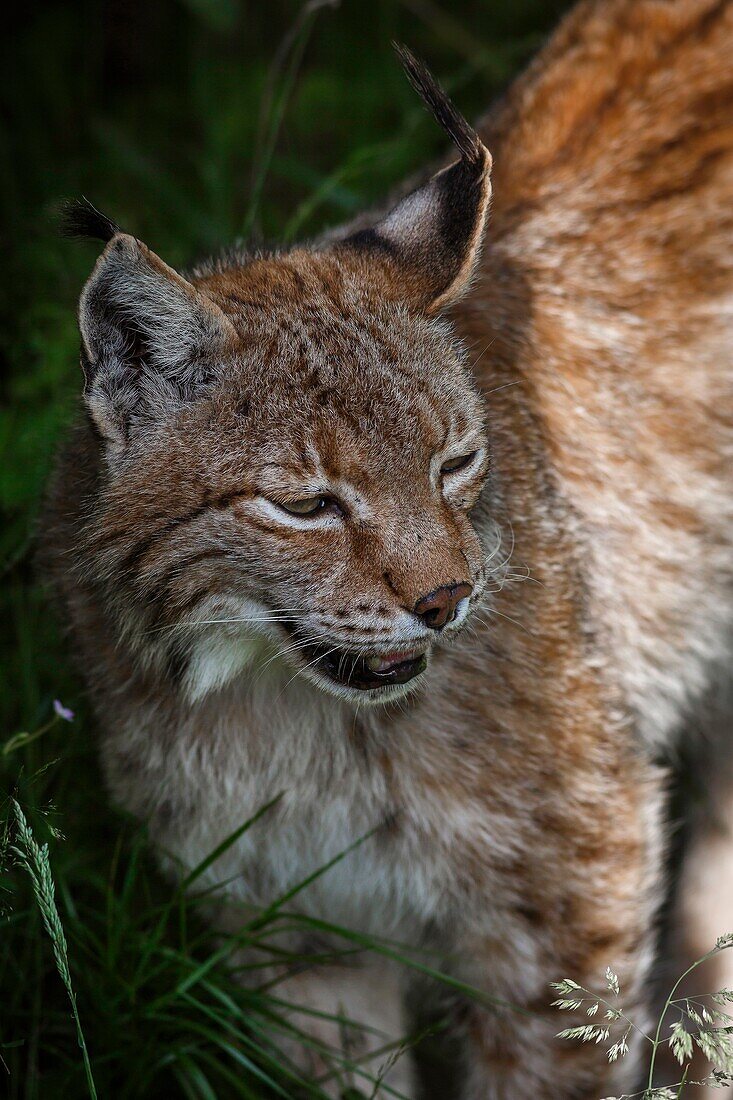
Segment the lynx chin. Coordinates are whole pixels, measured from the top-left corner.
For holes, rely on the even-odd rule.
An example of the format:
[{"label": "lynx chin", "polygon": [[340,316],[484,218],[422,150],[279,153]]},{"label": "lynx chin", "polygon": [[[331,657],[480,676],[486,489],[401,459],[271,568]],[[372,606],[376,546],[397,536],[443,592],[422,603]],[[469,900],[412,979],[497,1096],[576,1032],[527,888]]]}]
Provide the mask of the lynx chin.
[{"label": "lynx chin", "polygon": [[[524,1011],[496,1011],[457,997],[447,1006],[462,1051],[459,1100],[594,1100],[635,1086],[635,1054],[610,1064],[601,1047],[560,1041],[550,984],[569,974],[586,988],[602,988],[609,965],[622,981],[627,1009],[644,1017],[663,881],[670,762],[683,750],[704,769],[708,809],[700,814],[676,905],[679,950],[697,955],[730,923],[717,882],[733,868],[733,794],[720,709],[731,667],[732,569],[731,445],[733,4],[706,0],[609,0],[579,4],[497,107],[473,130],[409,51],[398,50],[408,77],[455,148],[450,162],[385,212],[369,213],[312,244],[266,253],[231,250],[182,274],[85,202],[69,209],[69,231],[106,242],[79,300],[84,407],[60,458],[42,525],[43,553],[96,709],[103,765],[112,799],[143,820],[171,875],[194,866],[270,799],[278,802],[207,870],[206,888],[226,881],[211,919],[227,931],[366,836],[366,841],[292,899],[299,912],[436,953],[450,975]],[[378,1049],[410,1031],[410,973],[370,954],[278,976],[299,1026],[338,1050],[343,1029],[318,1013],[351,1018],[349,1054],[374,1074],[385,1059]],[[390,1068],[383,1086],[412,1098],[419,1094],[409,1052]],[[323,1068],[310,1050],[288,1050],[309,1074]]]}]

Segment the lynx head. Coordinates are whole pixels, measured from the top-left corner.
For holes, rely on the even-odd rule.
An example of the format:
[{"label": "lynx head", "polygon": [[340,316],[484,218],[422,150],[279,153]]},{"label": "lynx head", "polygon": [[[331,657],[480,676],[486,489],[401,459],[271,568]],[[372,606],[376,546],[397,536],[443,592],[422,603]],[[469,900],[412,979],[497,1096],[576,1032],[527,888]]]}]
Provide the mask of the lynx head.
[{"label": "lynx head", "polygon": [[274,654],[324,690],[353,699],[381,701],[392,699],[427,668],[433,644],[457,632],[485,585],[482,549],[470,519],[488,468],[481,402],[461,348],[440,313],[466,291],[478,256],[490,193],[488,152],[419,62],[403,50],[407,73],[460,151],[460,159],[409,195],[373,227],[317,247],[224,259],[184,277],[88,205],[75,208],[72,230],[108,240],[81,297],[80,313],[86,408],[98,442],[101,475],[83,538],[85,569],[103,593],[109,613],[142,660],[160,674],[174,672],[191,700],[218,688]]}]

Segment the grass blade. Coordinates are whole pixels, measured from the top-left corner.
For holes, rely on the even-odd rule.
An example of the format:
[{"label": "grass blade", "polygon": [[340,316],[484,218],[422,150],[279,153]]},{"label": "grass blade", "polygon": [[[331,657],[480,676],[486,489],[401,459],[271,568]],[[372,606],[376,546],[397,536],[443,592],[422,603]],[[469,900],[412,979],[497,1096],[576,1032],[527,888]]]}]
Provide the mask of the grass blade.
[{"label": "grass blade", "polygon": [[35,897],[47,932],[51,940],[57,969],[69,996],[76,1028],[78,1041],[82,1052],[88,1089],[91,1100],[96,1100],[97,1094],[86,1044],[79,1015],[69,967],[67,943],[55,900],[55,890],[47,844],[39,846],[34,837],[19,803],[14,798],[12,802],[17,828],[16,842],[12,847],[13,852],[30,877]]}]

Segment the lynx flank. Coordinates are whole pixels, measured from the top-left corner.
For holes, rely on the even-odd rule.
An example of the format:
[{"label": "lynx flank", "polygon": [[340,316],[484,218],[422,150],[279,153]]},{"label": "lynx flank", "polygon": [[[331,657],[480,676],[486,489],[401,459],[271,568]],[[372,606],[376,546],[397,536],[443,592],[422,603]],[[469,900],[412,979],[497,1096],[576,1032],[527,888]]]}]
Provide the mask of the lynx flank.
[{"label": "lynx flank", "polygon": [[[208,873],[208,884],[230,882],[215,919],[230,930],[251,905],[268,903],[371,831],[360,847],[292,900],[303,913],[436,951],[455,977],[531,1011],[529,1016],[454,1003],[455,1028],[463,1043],[461,1100],[597,1098],[635,1086],[634,1056],[609,1065],[602,1047],[561,1043],[548,984],[564,975],[598,987],[609,964],[620,974],[626,1009],[644,1014],[662,881],[668,779],[659,766],[704,727],[731,664],[731,491],[733,4],[701,0],[614,0],[581,4],[475,134],[423,68],[403,51],[408,74],[460,156],[394,207],[310,246],[265,254],[230,253],[183,276],[90,207],[76,210],[75,229],[108,241],[80,299],[85,412],[61,459],[43,529],[47,558],[97,711],[105,772],[113,799],[145,821],[166,865],[193,866],[269,799],[282,798]],[[406,972],[366,956],[351,966],[312,968],[282,982],[283,1000],[360,1020],[358,1056],[406,1032]],[[733,876],[732,787],[715,761],[721,822],[705,814],[680,906],[686,946],[703,949],[731,921],[711,883]],[[418,1095],[408,1054],[386,1080],[404,1096]],[[343,1030],[296,1012],[298,1024],[337,1046]]]}]

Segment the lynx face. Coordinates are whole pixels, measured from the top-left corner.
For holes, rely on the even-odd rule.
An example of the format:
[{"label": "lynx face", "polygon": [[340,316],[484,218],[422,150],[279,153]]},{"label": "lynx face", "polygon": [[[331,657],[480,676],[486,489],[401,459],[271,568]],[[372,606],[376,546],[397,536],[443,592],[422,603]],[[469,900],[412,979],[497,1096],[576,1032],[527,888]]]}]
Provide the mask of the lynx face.
[{"label": "lynx face", "polygon": [[[484,587],[483,553],[469,518],[487,471],[487,450],[481,403],[449,326],[383,299],[329,259],[302,253],[255,263],[236,278],[212,275],[199,282],[235,328],[234,339],[205,366],[215,379],[186,404],[149,388],[144,401],[131,397],[127,436],[108,446],[108,478],[91,535],[119,617],[148,659],[174,658],[193,697],[224,682],[274,645],[288,662],[327,690],[374,699],[388,699],[425,670],[433,644],[458,630]],[[256,291],[266,285],[267,306],[260,311],[240,304]],[[297,296],[290,288],[297,274]]]},{"label": "lynx face", "polygon": [[458,631],[485,588],[484,552],[468,517],[486,477],[488,456],[480,403],[461,350],[438,312],[464,291],[475,263],[488,204],[490,157],[472,130],[441,100],[444,121],[463,157],[404,200],[377,226],[320,249],[218,262],[184,279],[145,247],[87,207],[85,226],[109,241],[83,293],[80,308],[86,405],[103,455],[103,472],[84,538],[109,610],[143,662],[174,674],[190,698],[196,698],[236,677],[246,665],[280,657],[328,692],[375,701],[392,698],[426,670],[432,645]]}]

